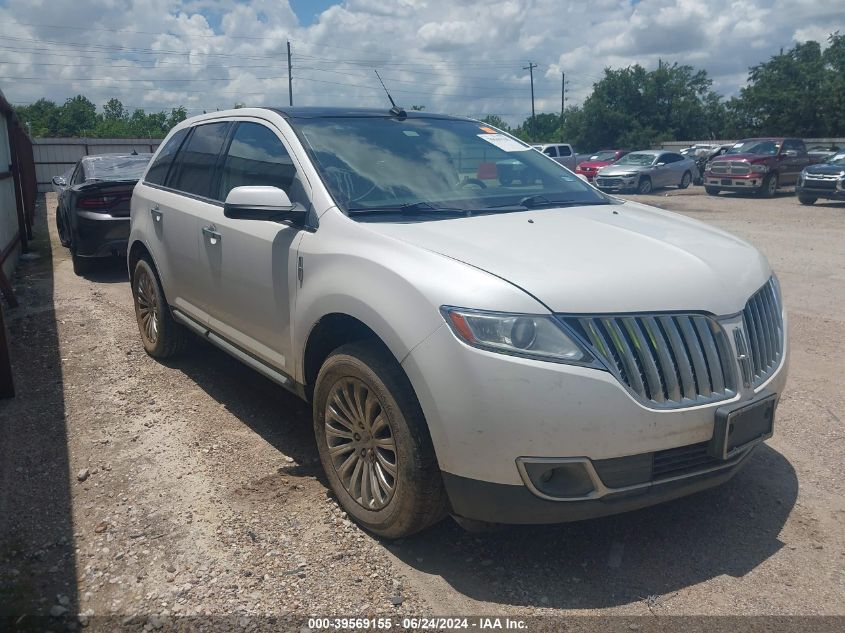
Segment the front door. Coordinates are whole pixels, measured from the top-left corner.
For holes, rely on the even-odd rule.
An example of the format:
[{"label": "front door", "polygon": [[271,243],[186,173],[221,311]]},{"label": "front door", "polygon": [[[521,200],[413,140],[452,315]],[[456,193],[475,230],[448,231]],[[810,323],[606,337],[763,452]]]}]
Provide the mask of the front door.
[{"label": "front door", "polygon": [[[297,248],[303,229],[283,223],[225,218],[222,207],[215,207],[204,219],[200,263],[207,276],[202,286],[209,317],[210,328],[239,347],[289,375],[293,373],[291,353],[291,311],[297,283]],[[238,186],[276,186],[286,191],[293,202],[309,205],[309,192],[298,176],[294,163],[278,132],[267,124],[255,121],[239,121],[236,125],[228,150],[221,163],[217,196],[223,202],[231,189]]]}]

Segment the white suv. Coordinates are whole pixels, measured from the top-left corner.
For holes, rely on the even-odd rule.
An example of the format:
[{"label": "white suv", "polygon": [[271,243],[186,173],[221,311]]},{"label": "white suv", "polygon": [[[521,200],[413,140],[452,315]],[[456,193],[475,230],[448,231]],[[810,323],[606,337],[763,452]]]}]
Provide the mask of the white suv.
[{"label": "white suv", "polygon": [[[773,429],[773,415],[787,375],[786,319],[777,282],[765,258],[748,243],[697,221],[603,194],[519,140],[474,120],[416,112],[304,108],[296,109],[242,109],[205,115],[182,122],[168,135],[133,194],[128,259],[141,339],[149,355],[162,359],[182,349],[189,329],[314,404],[313,423],[320,459],[340,505],[364,527],[383,537],[400,537],[422,529],[451,512],[462,524],[561,522],[616,513],[692,493],[728,480]],[[518,184],[497,177],[498,164],[520,170]]]}]

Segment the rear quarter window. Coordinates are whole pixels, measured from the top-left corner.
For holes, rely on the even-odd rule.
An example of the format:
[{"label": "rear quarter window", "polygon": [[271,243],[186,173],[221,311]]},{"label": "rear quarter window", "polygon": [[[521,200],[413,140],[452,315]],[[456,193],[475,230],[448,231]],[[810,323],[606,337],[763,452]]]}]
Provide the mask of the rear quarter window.
[{"label": "rear quarter window", "polygon": [[189,127],[176,132],[167,142],[159,153],[147,172],[145,182],[164,186],[169,170],[178,151],[189,131]]}]

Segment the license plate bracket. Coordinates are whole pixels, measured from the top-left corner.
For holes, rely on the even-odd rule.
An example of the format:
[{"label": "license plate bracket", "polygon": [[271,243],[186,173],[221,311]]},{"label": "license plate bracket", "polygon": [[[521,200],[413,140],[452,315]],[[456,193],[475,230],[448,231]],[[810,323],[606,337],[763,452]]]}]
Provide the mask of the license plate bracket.
[{"label": "license plate bracket", "polygon": [[753,401],[736,406],[721,407],[716,410],[714,432],[709,451],[712,457],[722,460],[728,460],[751,446],[771,437],[773,433],[774,417],[778,396],[774,394],[767,393]]},{"label": "license plate bracket", "polygon": [[732,185],[732,183],[731,179],[721,179],[721,184],[724,185],[728,185],[728,186]]}]

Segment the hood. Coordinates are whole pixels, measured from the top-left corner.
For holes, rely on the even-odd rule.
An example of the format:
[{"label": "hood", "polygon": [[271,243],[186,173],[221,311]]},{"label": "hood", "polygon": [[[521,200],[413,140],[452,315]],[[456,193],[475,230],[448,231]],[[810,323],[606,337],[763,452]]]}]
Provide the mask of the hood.
[{"label": "hood", "polygon": [[693,310],[725,315],[741,311],[749,297],[766,282],[771,273],[765,257],[750,244],[716,228],[676,214],[632,202],[610,205],[535,210],[413,223],[367,223],[369,229],[488,272],[527,291],[554,312],[575,313],[606,313]]},{"label": "hood", "polygon": [[650,170],[655,166],[651,165],[646,165],[610,164],[600,169],[600,174],[603,176],[608,176],[619,175],[627,173],[637,172]]},{"label": "hood", "polygon": [[739,154],[725,154],[712,159],[712,163],[730,161],[742,161],[757,162],[763,160],[775,158],[774,156],[769,155],[741,153]]},{"label": "hood", "polygon": [[806,168],[805,173],[812,174],[839,175],[845,175],[845,166],[839,165],[820,163],[818,163]]}]

